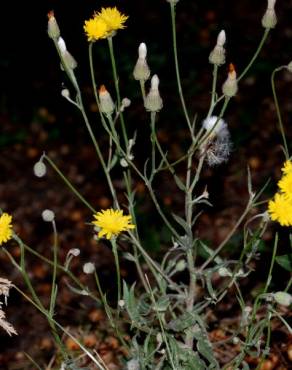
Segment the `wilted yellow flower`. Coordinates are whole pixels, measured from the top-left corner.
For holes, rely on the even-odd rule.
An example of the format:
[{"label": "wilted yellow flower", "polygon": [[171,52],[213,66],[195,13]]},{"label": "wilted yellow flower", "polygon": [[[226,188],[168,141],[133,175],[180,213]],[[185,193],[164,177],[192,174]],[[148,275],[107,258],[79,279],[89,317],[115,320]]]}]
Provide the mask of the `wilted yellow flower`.
[{"label": "wilted yellow flower", "polygon": [[285,175],[284,175],[278,183],[278,185],[281,191],[288,199],[292,200],[292,172],[289,173]]},{"label": "wilted yellow flower", "polygon": [[106,38],[108,34],[108,28],[106,23],[99,17],[95,17],[87,21],[85,21],[84,30],[87,36],[89,42],[91,42],[95,41],[99,39]]},{"label": "wilted yellow flower", "polygon": [[279,222],[281,226],[292,226],[292,201],[288,199],[285,195],[286,194],[276,193],[274,199],[269,201],[268,207],[268,211],[272,220],[274,221],[278,221]]},{"label": "wilted yellow flower", "polygon": [[1,245],[6,242],[12,238],[12,216],[6,213],[3,213],[0,217],[0,245]]},{"label": "wilted yellow flower", "polygon": [[284,164],[284,165],[281,170],[282,170],[282,172],[286,175],[290,173],[292,173],[292,162],[289,160],[287,160]]},{"label": "wilted yellow flower", "polygon": [[100,12],[96,14],[95,18],[99,18],[101,19],[106,23],[108,32],[111,33],[119,29],[121,29],[125,28],[124,22],[128,19],[128,17],[120,12],[116,7],[112,8],[108,7],[106,8],[102,8]]},{"label": "wilted yellow flower", "polygon": [[121,232],[136,228],[131,222],[131,215],[123,215],[123,210],[106,209],[108,210],[103,210],[94,214],[95,221],[91,222],[101,230],[98,233],[98,237],[106,236],[106,239],[110,239],[114,236],[118,236]]}]

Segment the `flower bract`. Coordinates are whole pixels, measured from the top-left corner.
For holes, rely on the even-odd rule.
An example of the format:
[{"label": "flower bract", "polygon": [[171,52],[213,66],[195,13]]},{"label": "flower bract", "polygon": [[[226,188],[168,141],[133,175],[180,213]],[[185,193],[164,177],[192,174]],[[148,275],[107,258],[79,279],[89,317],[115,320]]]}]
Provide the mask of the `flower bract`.
[{"label": "flower bract", "polygon": [[3,213],[0,217],[0,245],[1,245],[6,242],[12,238],[12,216],[6,213]]},{"label": "flower bract", "polygon": [[94,214],[95,221],[91,222],[101,230],[98,233],[98,237],[106,237],[106,239],[110,239],[113,237],[118,236],[121,232],[136,228],[131,222],[131,215],[123,215],[123,210],[106,209],[108,210],[103,210]]}]

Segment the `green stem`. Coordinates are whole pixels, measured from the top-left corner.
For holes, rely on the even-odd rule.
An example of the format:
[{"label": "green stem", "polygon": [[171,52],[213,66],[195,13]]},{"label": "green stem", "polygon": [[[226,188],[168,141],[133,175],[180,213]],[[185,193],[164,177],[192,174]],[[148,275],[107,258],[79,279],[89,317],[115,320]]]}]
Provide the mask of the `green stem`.
[{"label": "green stem", "polygon": [[58,241],[56,225],[55,221],[53,219],[52,224],[54,236],[53,251],[53,267],[52,284],[50,302],[49,314],[52,318],[53,317],[56,300],[57,289],[56,280],[57,275],[58,255]]},{"label": "green stem", "polygon": [[60,177],[68,187],[77,197],[80,201],[94,213],[97,211],[85,200],[85,199],[80,193],[72,184],[57,166],[53,161],[53,160],[48,157],[47,155],[43,155],[43,159],[44,157],[50,165]]},{"label": "green stem", "polygon": [[175,64],[176,77],[178,89],[179,94],[183,110],[185,118],[187,122],[190,132],[192,132],[191,122],[189,116],[186,106],[184,97],[181,84],[181,80],[179,67],[177,49],[176,27],[176,23],[175,21],[176,15],[175,8],[175,4],[171,2],[170,4],[171,14],[172,31],[173,45],[174,60]]},{"label": "green stem", "polygon": [[118,299],[117,297],[118,305],[121,298],[121,283],[120,266],[118,253],[117,248],[116,238],[112,238],[111,242],[112,248],[113,253],[116,267],[117,285],[118,295]]},{"label": "green stem", "polygon": [[[115,86],[117,98],[118,108],[119,109],[121,105],[121,100],[119,86],[119,80],[117,72],[116,63],[114,53],[113,42],[112,37],[107,37],[110,55],[110,56],[112,67],[113,75]],[[122,113],[120,113],[120,119],[124,141],[124,142],[127,148],[128,142],[128,138]]]},{"label": "green stem", "polygon": [[276,109],[277,116],[279,125],[279,129],[281,133],[284,147],[284,153],[287,161],[289,158],[289,151],[287,143],[286,138],[284,127],[281,114],[281,111],[279,107],[278,97],[277,96],[275,84],[275,74],[280,71],[287,68],[285,67],[287,66],[282,66],[280,67],[275,69],[272,74],[271,77],[271,83],[274,101]]},{"label": "green stem", "polygon": [[265,31],[263,35],[259,45],[255,53],[251,59],[249,63],[244,70],[237,79],[238,82],[245,76],[251,67],[258,56],[267,38],[270,31],[270,29],[265,29]]}]

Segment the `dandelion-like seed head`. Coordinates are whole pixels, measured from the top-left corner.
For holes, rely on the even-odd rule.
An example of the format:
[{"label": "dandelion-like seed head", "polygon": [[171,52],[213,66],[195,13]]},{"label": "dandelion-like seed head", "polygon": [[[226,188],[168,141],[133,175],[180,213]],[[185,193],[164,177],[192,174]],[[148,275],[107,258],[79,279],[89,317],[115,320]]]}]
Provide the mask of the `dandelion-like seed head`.
[{"label": "dandelion-like seed head", "polygon": [[12,238],[12,216],[6,213],[3,213],[0,217],[0,244],[1,246],[4,242],[5,243]]},{"label": "dandelion-like seed head", "polygon": [[98,233],[98,238],[105,237],[108,239],[118,236],[121,232],[136,228],[132,223],[131,216],[129,215],[123,215],[123,211],[121,210],[107,209],[97,213],[93,215],[95,220],[91,222],[100,229]]}]

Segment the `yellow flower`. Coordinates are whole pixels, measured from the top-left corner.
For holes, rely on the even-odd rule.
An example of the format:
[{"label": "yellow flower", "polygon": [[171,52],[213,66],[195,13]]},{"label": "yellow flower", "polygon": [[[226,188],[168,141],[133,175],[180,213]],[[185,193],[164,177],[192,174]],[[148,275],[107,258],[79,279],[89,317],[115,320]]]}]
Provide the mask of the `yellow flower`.
[{"label": "yellow flower", "polygon": [[287,160],[284,164],[284,165],[281,170],[282,170],[282,172],[286,175],[290,173],[292,173],[292,162],[289,160]]},{"label": "yellow flower", "polygon": [[292,200],[292,172],[285,175],[284,175],[278,183],[278,185],[281,191],[288,199]]},{"label": "yellow flower", "polygon": [[85,21],[84,30],[87,36],[89,42],[91,42],[95,41],[99,39],[106,38],[108,34],[108,29],[107,25],[102,19],[98,17],[95,17],[87,21]]},{"label": "yellow flower", "polygon": [[125,28],[124,22],[128,19],[128,17],[120,12],[116,7],[112,8],[108,7],[106,8],[102,8],[100,12],[96,14],[95,18],[99,18],[101,19],[106,23],[108,30],[109,33],[116,31],[116,30]]},{"label": "yellow flower", "polygon": [[278,221],[279,222],[281,226],[292,226],[292,201],[286,198],[285,194],[276,193],[274,199],[269,201],[268,207],[268,211],[272,220],[274,221]]},{"label": "yellow flower", "polygon": [[119,235],[122,231],[126,231],[130,229],[134,229],[136,227],[131,222],[131,215],[123,215],[123,210],[106,209],[108,210],[103,210],[93,215],[95,219],[92,223],[96,226],[100,228],[98,235],[99,238],[105,236],[108,240],[115,236]]},{"label": "yellow flower", "polygon": [[12,223],[11,225],[12,218],[13,217],[6,213],[3,213],[0,217],[0,245],[1,245],[6,242],[12,238]]}]

